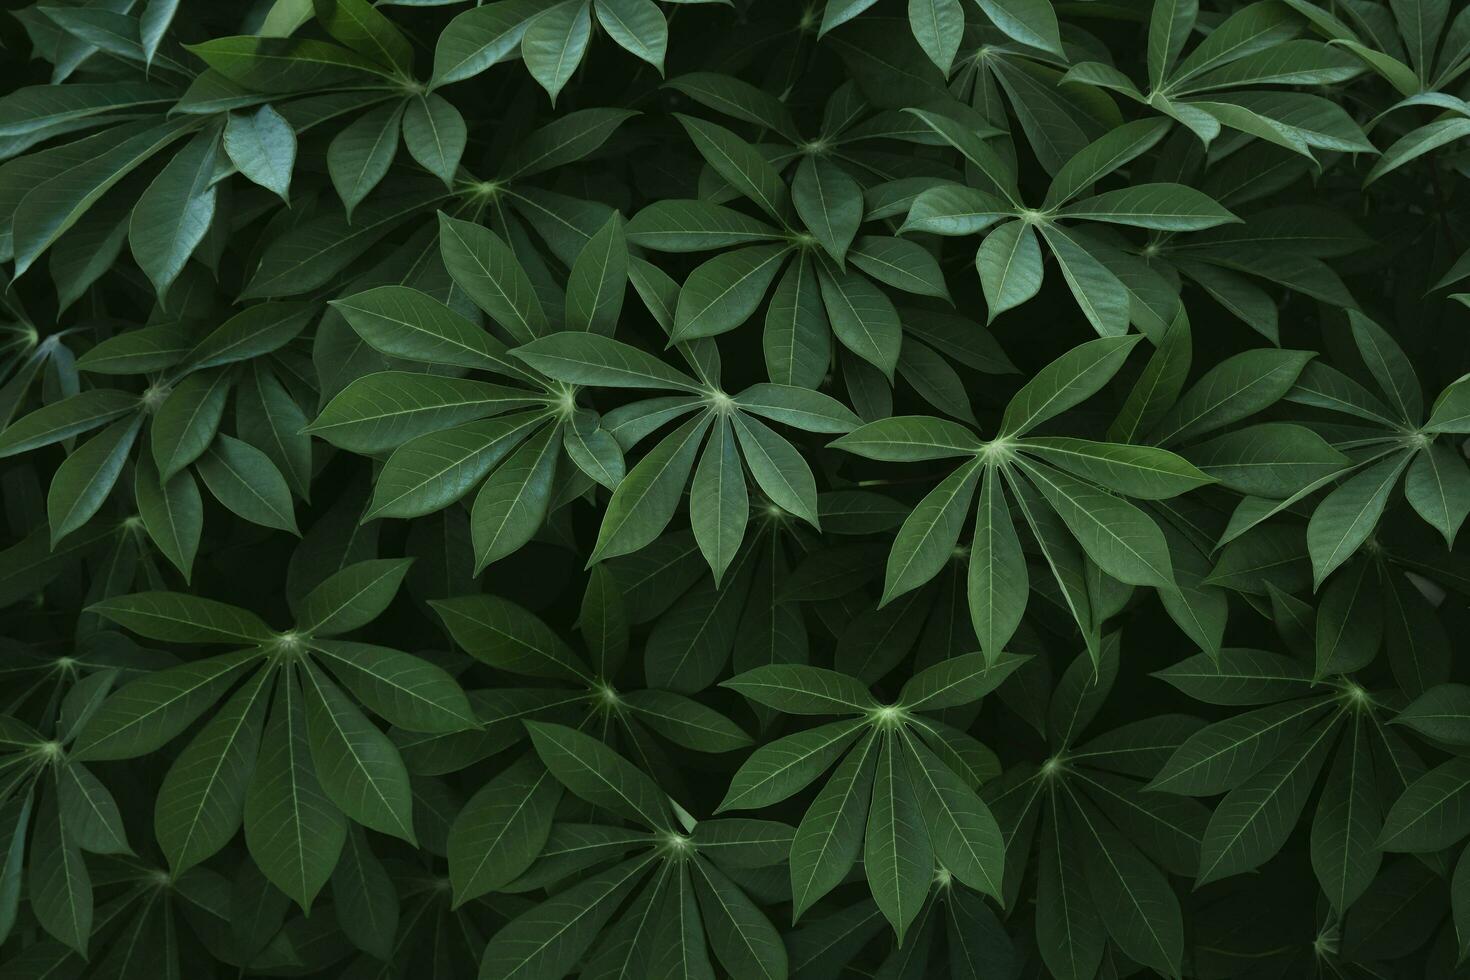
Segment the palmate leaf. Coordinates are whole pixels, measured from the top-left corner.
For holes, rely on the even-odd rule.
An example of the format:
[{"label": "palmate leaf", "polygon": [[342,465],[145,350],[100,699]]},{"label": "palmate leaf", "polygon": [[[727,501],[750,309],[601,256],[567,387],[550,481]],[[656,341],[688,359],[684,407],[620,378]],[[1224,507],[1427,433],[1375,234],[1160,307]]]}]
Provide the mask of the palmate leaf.
[{"label": "palmate leaf", "polygon": [[1470,13],[1445,0],[1243,3],[1149,0],[1103,30],[1092,8],[1047,0],[489,0],[287,0],[234,24],[174,0],[18,8],[0,70],[0,790],[0,977],[335,976],[806,980],[1018,977],[1451,976],[1470,949],[1470,692],[1455,654],[1470,581],[1462,529],[1470,510],[1470,374],[1462,337]]}]

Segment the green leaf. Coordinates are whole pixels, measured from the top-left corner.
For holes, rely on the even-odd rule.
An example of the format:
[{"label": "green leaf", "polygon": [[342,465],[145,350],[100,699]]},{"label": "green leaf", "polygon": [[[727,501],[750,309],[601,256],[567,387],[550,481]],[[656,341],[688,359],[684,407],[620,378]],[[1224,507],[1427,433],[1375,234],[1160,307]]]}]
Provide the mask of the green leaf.
[{"label": "green leaf", "polygon": [[305,596],[298,609],[298,624],[302,631],[314,636],[329,636],[349,632],[376,619],[391,602],[413,559],[382,559],[355,563],[333,574]]},{"label": "green leaf", "polygon": [[791,207],[790,195],[784,182],[776,171],[756,149],[729,130],[716,124],[680,114],[674,114],[696,148],[715,172],[741,194],[756,204],[771,217],[784,224]]},{"label": "green leaf", "polygon": [[657,68],[662,76],[668,37],[668,24],[662,12],[651,0],[597,0],[595,8],[599,24],[614,41],[630,53]]},{"label": "green leaf", "polygon": [[444,622],[454,640],[471,656],[501,670],[530,676],[589,682],[594,678],[570,647],[539,619],[506,599],[486,595],[433,601],[433,606]]},{"label": "green leaf", "polygon": [[1422,416],[1423,408],[1422,390],[1414,369],[1397,343],[1384,329],[1357,311],[1349,309],[1348,316],[1355,344],[1379,387],[1388,397],[1400,420],[1412,425]]},{"label": "green leaf", "polygon": [[833,332],[842,345],[879,370],[890,379],[897,364],[902,338],[901,322],[889,298],[866,278],[851,270],[836,270],[822,263],[817,270],[821,291]]},{"label": "green leaf", "polygon": [[1381,609],[1377,595],[1382,590],[1378,571],[1371,563],[1361,562],[1334,578],[1324,590],[1318,609],[1315,640],[1316,675],[1320,677],[1353,672],[1367,666],[1377,654],[1383,633]]},{"label": "green leaf", "polygon": [[935,859],[962,883],[1002,901],[1001,885],[1005,863],[1002,833],[988,807],[943,761],[905,730],[902,735],[906,765]]},{"label": "green leaf", "polygon": [[221,433],[197,462],[195,467],[205,484],[221,504],[246,521],[267,527],[297,533],[293,501],[285,478],[264,453],[250,445]]},{"label": "green leaf", "polygon": [[135,462],[134,496],[144,528],[161,553],[183,574],[187,584],[190,580],[202,533],[203,517],[202,500],[193,476],[186,472],[177,475],[165,483],[159,480],[157,468],[150,456],[143,456]]},{"label": "green leaf", "polygon": [[960,236],[978,233],[1015,213],[1015,208],[991,194],[978,189],[960,185],[942,184],[935,187],[925,189],[913,198],[900,232],[920,231],[949,236]]},{"label": "green leaf", "polygon": [[736,445],[736,438],[728,416],[719,419],[713,426],[690,485],[690,520],[695,536],[718,585],[744,539],[749,510],[744,471]]},{"label": "green leaf", "polygon": [[441,510],[469,493],[485,475],[547,420],[541,413],[529,412],[466,423],[409,440],[393,452],[378,475],[371,504],[363,520],[386,517],[413,518]]},{"label": "green leaf", "polygon": [[697,102],[724,114],[755,124],[759,128],[772,130],[794,143],[802,138],[784,101],[764,90],[731,75],[708,72],[691,72],[679,76],[666,83],[666,87],[680,92]]},{"label": "green leaf", "polygon": [[1245,352],[1228,358],[1206,372],[1175,404],[1153,430],[1150,441],[1166,445],[1204,434],[1245,418],[1273,404],[1288,392],[1315,352],[1263,349]]},{"label": "green leaf", "polygon": [[1029,578],[1020,544],[1005,497],[1000,477],[992,467],[987,467],[982,479],[973,540],[971,545],[967,581],[967,598],[971,621],[983,652],[990,662],[996,663],[1019,625],[1028,601]]},{"label": "green leaf", "polygon": [[774,383],[813,388],[817,387],[826,375],[831,358],[831,331],[815,270],[815,262],[805,253],[789,264],[768,305],[764,326],[763,345],[768,376]]},{"label": "green leaf", "polygon": [[595,108],[570,112],[546,124],[515,146],[507,155],[502,165],[501,177],[508,180],[520,178],[543,172],[578,161],[597,150],[627,120],[638,113],[634,110],[605,108]]},{"label": "green leaf", "polygon": [[985,144],[980,136],[960,122],[947,116],[919,109],[905,109],[941,138],[944,142],[958,151],[987,177],[999,192],[1016,208],[1021,207],[1014,169],[995,151]]},{"label": "green leaf", "polygon": [[383,371],[357,379],[331,399],[306,430],[345,450],[361,453],[372,453],[398,448],[416,437],[448,427],[514,410],[539,405],[543,401],[528,390],[466,379],[397,371]]},{"label": "green leaf", "polygon": [[307,911],[331,875],[345,843],[348,828],[342,812],[324,792],[310,758],[307,715],[295,665],[283,669],[261,743],[259,756],[246,793],[244,813],[245,840],[251,858],[267,879]]},{"label": "green leaf", "polygon": [[897,933],[898,944],[902,945],[907,931],[928,893],[933,873],[934,855],[909,769],[896,744],[897,735],[885,731],[876,768],[864,845],[864,869],[875,901]]},{"label": "green leaf", "polygon": [[1431,687],[1412,701],[1393,719],[1393,723],[1406,725],[1429,738],[1455,745],[1470,744],[1470,687],[1456,683],[1445,683]]},{"label": "green leaf", "polygon": [[376,349],[390,356],[429,363],[482,369],[503,375],[520,376],[520,370],[505,359],[506,348],[480,327],[420,290],[404,286],[385,285],[330,302],[364,340]]},{"label": "green leaf", "polygon": [[1345,736],[1324,784],[1312,825],[1311,840],[1311,860],[1318,879],[1333,908],[1344,913],[1370,886],[1380,866],[1382,856],[1375,844],[1382,828],[1383,810],[1376,781],[1376,766],[1367,722],[1361,714],[1354,717],[1351,733]]},{"label": "green leaf", "polygon": [[395,886],[386,869],[369,848],[365,834],[359,828],[349,828],[346,845],[332,877],[333,895],[338,923],[347,937],[359,948],[380,959],[391,959],[399,918],[399,899]]},{"label": "green leaf", "polygon": [[1320,588],[1327,576],[1351,557],[1373,532],[1384,509],[1389,495],[1411,458],[1411,454],[1396,453],[1360,471],[1344,481],[1317,505],[1308,524],[1307,541],[1313,568],[1314,588]]},{"label": "green leaf", "polygon": [[155,804],[154,831],[159,844],[176,876],[213,855],[233,838],[243,822],[246,795],[256,764],[275,672],[263,669],[250,678],[209,721],[172,764],[165,775]]},{"label": "green leaf", "polygon": [[33,913],[46,932],[83,956],[87,955],[94,917],[91,877],[79,848],[60,820],[55,800],[44,798],[31,845],[28,871],[30,904]]},{"label": "green leaf", "polygon": [[797,214],[832,259],[841,265],[863,219],[863,201],[861,187],[845,170],[825,157],[807,155],[799,164],[792,182],[791,195]]},{"label": "green leaf", "polygon": [[633,467],[619,484],[607,506],[589,564],[638,551],[659,536],[672,518],[682,496],[684,487],[693,468],[695,455],[710,423],[709,414],[701,413],[667,436]]},{"label": "green leaf", "polygon": [[475,556],[476,575],[489,564],[513,553],[525,544],[540,530],[550,508],[560,446],[555,427],[548,425],[522,442],[482,485],[471,510],[471,542]]},{"label": "green leaf", "polygon": [[432,85],[439,86],[470,78],[512,55],[517,49],[530,23],[545,7],[537,0],[512,0],[474,7],[457,15],[439,35],[436,43]]},{"label": "green leaf", "polygon": [[447,188],[452,187],[467,141],[467,128],[463,117],[453,105],[437,93],[431,92],[408,100],[402,120],[402,132],[404,143],[413,159],[432,174],[440,178]]},{"label": "green leaf", "polygon": [[370,828],[414,844],[412,793],[406,769],[395,747],[330,680],[314,666],[303,667],[307,722],[311,754],[323,791],[348,817]]},{"label": "green leaf", "polygon": [[255,614],[235,606],[183,593],[161,592],[144,592],[104,600],[89,607],[91,611],[103,616],[146,638],[177,643],[221,643],[242,646],[256,645],[270,641],[276,634]]},{"label": "green leaf", "polygon": [[56,786],[59,816],[64,826],[66,837],[84,851],[100,854],[133,854],[128,844],[122,818],[112,794],[87,768],[78,763],[70,763],[56,770]]},{"label": "green leaf", "polygon": [[527,26],[521,41],[521,54],[528,70],[548,93],[554,106],[558,96],[580,64],[587,48],[591,32],[589,0],[567,0],[548,8]]},{"label": "green leaf", "polygon": [[732,809],[751,809],[770,805],[790,797],[815,780],[835,762],[868,725],[867,718],[839,721],[777,739],[756,749],[731,779],[729,790],[716,812]]},{"label": "green leaf", "polygon": [[405,102],[391,101],[380,105],[354,120],[332,140],[327,153],[328,172],[349,219],[356,208],[385,177],[396,153],[405,109]]},{"label": "green leaf", "polygon": [[909,0],[908,11],[910,25],[915,38],[933,63],[948,77],[964,33],[964,14],[959,0]]},{"label": "green leaf", "polygon": [[1011,38],[1024,44],[1058,55],[1063,55],[1056,17],[1051,5],[1047,0],[979,0],[980,6],[992,23]]},{"label": "green leaf", "polygon": [[1107,938],[1085,878],[1081,849],[1082,839],[1068,820],[1069,813],[1056,805],[1056,791],[1052,791],[1052,805],[1047,808],[1043,821],[1037,889],[1037,937],[1043,962],[1061,980],[1080,980],[1096,976],[1105,951]]},{"label": "green leaf", "polygon": [[[1461,432],[1470,431],[1470,376],[1464,376],[1445,388],[1437,398],[1431,410],[1429,421],[1425,424],[1423,432]],[[0,444],[4,444],[4,438],[0,436]]]},{"label": "green leaf", "polygon": [[818,495],[815,479],[805,460],[793,445],[756,419],[736,413],[732,421],[745,464],[760,489],[777,508],[801,518],[814,527],[818,527]]},{"label": "green leaf", "polygon": [[663,252],[703,251],[718,248],[775,240],[781,237],[779,230],[762,221],[721,205],[699,200],[668,199],[656,201],[639,211],[626,225],[627,240],[637,246]]},{"label": "green leaf", "polygon": [[1346,468],[1350,460],[1314,431],[1303,426],[1285,423],[1264,423],[1234,430],[1187,449],[1188,458],[1203,471],[1229,489],[1241,494],[1279,499],[1289,497],[1303,489]]},{"label": "green leaf", "polygon": [[1387,851],[1417,853],[1437,851],[1460,841],[1470,829],[1470,760],[1457,756],[1425,773],[1412,782],[1387,813],[1378,846]]},{"label": "green leaf", "polygon": [[998,227],[985,238],[976,254],[976,264],[986,302],[988,321],[993,321],[997,315],[1022,304],[1036,295],[1042,285],[1042,257],[1035,233],[1030,224],[1022,221],[1011,221]]},{"label": "green leaf", "polygon": [[99,511],[117,482],[141,426],[141,418],[135,417],[114,422],[68,455],[53,475],[47,497],[47,511],[52,549],[65,537],[79,529]]},{"label": "green leaf", "polygon": [[652,388],[701,393],[707,390],[692,378],[639,349],[607,337],[570,332],[563,332],[537,339],[513,350],[515,356],[552,379],[578,385],[621,388]]},{"label": "green leaf", "polygon": [[189,375],[174,388],[154,413],[150,431],[152,455],[162,479],[171,479],[202,456],[216,436],[230,390],[232,378],[229,371],[213,370]]},{"label": "green leaf", "polygon": [[755,312],[790,251],[789,245],[773,244],[752,246],[721,254],[705,262],[690,273],[680,291],[670,343],[686,342],[693,339],[718,335],[735,329],[748,320]]},{"label": "green leaf", "polygon": [[953,557],[983,466],[982,460],[976,458],[962,465],[919,501],[899,529],[888,558],[882,603],[887,603],[896,596],[921,586],[932,579]]},{"label": "green leaf", "polygon": [[1193,734],[1176,749],[1148,788],[1155,790],[1198,796],[1212,795],[1233,789],[1243,784],[1280,753],[1308,724],[1331,704],[1329,699],[1314,698],[1270,705],[1211,724]]},{"label": "green leaf", "polygon": [[456,283],[474,303],[519,342],[525,344],[549,332],[549,324],[529,278],[512,250],[492,231],[477,224],[459,220],[439,213],[439,237],[441,257],[447,270]]},{"label": "green leaf", "polygon": [[1002,435],[1021,435],[1045,421],[1078,404],[1099,390],[1121,367],[1128,354],[1140,338],[1135,336],[1101,338],[1078,345],[1042,368],[1007,404],[1000,428]]},{"label": "green leaf", "polygon": [[875,731],[869,733],[857,748],[848,753],[813,801],[792,839],[789,861],[793,902],[793,920],[797,919],[818,900],[843,881],[861,854],[879,748],[879,734]]},{"label": "green leaf", "polygon": [[1074,298],[1097,333],[1103,337],[1116,337],[1126,334],[1130,316],[1129,291],[1120,279],[1087,248],[1059,224],[1042,225],[1042,235],[1054,255]]},{"label": "green leaf", "polygon": [[109,190],[162,149],[189,131],[193,123],[177,120],[140,130],[125,130],[127,137],[99,153],[31,187],[15,208],[12,229],[15,268],[14,277],[19,277]]},{"label": "green leaf", "polygon": [[408,41],[385,15],[366,0],[312,0],[317,19],[331,36],[347,47],[383,65],[408,75],[412,69],[412,49]]},{"label": "green leaf", "polygon": [[1310,670],[1301,662],[1277,653],[1246,648],[1225,648],[1215,657],[1198,653],[1152,674],[1193,698],[1210,704],[1231,705],[1267,704],[1310,694],[1314,681]]},{"label": "green leaf", "polygon": [[1113,940],[1126,955],[1165,976],[1180,977],[1184,942],[1184,929],[1178,901],[1166,878],[1130,842],[1090,806],[1082,805],[1073,794],[1072,801],[1084,841],[1083,853],[1086,875],[1100,917]]},{"label": "green leaf", "polygon": [[750,746],[751,738],[733,722],[697,701],[669,691],[643,690],[629,692],[622,696],[622,701],[640,721],[670,741],[703,752],[726,752]]},{"label": "green leaf", "polygon": [[1170,591],[1175,589],[1172,563],[1161,530],[1146,514],[1124,501],[1056,470],[1044,469],[1028,463],[1020,463],[1021,468],[1041,492],[1092,560],[1106,573],[1127,584],[1148,585]]},{"label": "green leaf", "polygon": [[449,674],[423,659],[383,647],[345,641],[317,640],[310,644],[316,658],[366,706],[398,728],[413,732],[458,732],[480,726],[462,690]]},{"label": "green leaf", "polygon": [[561,786],[535,757],[527,754],[491,779],[474,794],[456,816],[448,835],[448,865],[456,906],[503,887],[530,867],[545,845],[552,828],[553,815],[561,796]]},{"label": "green leaf", "polygon": [[907,711],[934,711],[974,703],[997,688],[1026,658],[1004,653],[993,661],[980,652],[951,657],[941,663],[917,672],[904,685],[899,695],[899,704]]},{"label": "green leaf", "polygon": [[763,913],[739,887],[709,862],[695,859],[693,863],[699,901],[710,943],[720,961],[733,976],[778,980],[787,976],[788,964],[787,952],[781,936]]},{"label": "green leaf", "polygon": [[1336,718],[1316,725],[1284,748],[1280,755],[1224,797],[1211,817],[1202,842],[1198,884],[1204,884],[1256,868],[1278,852],[1298,820],[1337,733]]},{"label": "green leaf", "polygon": [[1062,216],[1075,219],[1106,222],[1167,231],[1195,231],[1242,221],[1206,195],[1182,184],[1168,183],[1134,184],[1127,188],[1107,192],[1069,204],[1060,211]]},{"label": "green leaf", "polygon": [[138,397],[131,393],[108,388],[87,390],[40,408],[24,416],[0,432],[0,457],[15,455],[68,439],[120,418],[140,406]]},{"label": "green leaf", "polygon": [[785,713],[802,714],[846,714],[868,712],[879,706],[862,683],[844,674],[822,668],[793,664],[773,664],[747,671],[721,684],[751,699]]},{"label": "green leaf", "polygon": [[297,156],[297,138],[289,123],[267,103],[252,113],[231,113],[228,117],[222,140],[223,147],[231,162],[243,176],[289,202],[290,183]]},{"label": "green leaf", "polygon": [[653,856],[641,855],[588,877],[514,918],[490,939],[480,965],[480,977],[520,980],[564,975],[571,971],[600,934],[628,894],[644,876]]},{"label": "green leaf", "polygon": [[611,335],[617,325],[627,284],[628,254],[621,215],[614,213],[597,233],[590,239],[573,264],[567,286],[567,324],[570,329]]},{"label": "green leaf", "polygon": [[621,448],[614,437],[605,429],[599,428],[583,431],[575,425],[563,427],[563,447],[568,457],[583,473],[608,489],[615,489],[626,473],[626,465]]},{"label": "green leaf", "polygon": [[299,335],[316,311],[313,305],[305,303],[268,303],[253,305],[231,317],[203,339],[190,353],[189,362],[194,371],[259,357],[278,350]]},{"label": "green leaf", "polygon": [[540,722],[526,722],[533,745],[549,771],[574,794],[590,803],[653,830],[666,830],[669,826],[667,799],[651,779],[626,759],[597,740],[565,726]]},{"label": "green leaf", "polygon": [[1163,87],[1173,65],[1194,27],[1198,12],[1197,0],[1156,0],[1153,6],[1149,25],[1147,55],[1149,86],[1156,90]]},{"label": "green leaf", "polygon": [[831,397],[806,388],[780,384],[759,383],[750,386],[734,396],[734,402],[740,409],[810,432],[833,433],[850,432],[861,424],[859,419],[845,406]]},{"label": "green leaf", "polygon": [[949,291],[938,263],[933,254],[918,243],[900,238],[868,235],[858,237],[848,252],[848,257],[857,268],[879,282],[910,293],[951,301]]},{"label": "green leaf", "polygon": [[908,462],[968,456],[980,452],[984,445],[968,428],[946,420],[925,416],[890,417],[869,423],[834,441],[828,445],[868,459],[899,462]]},{"label": "green leaf", "polygon": [[257,652],[250,650],[195,661],[142,676],[126,684],[111,696],[91,718],[78,735],[70,756],[78,762],[133,758],[155,751],[180,733],[221,697],[256,659]]},{"label": "green leaf", "polygon": [[143,193],[132,211],[129,227],[129,238],[132,254],[153,285],[161,302],[208,231],[215,214],[216,191],[212,182],[220,139],[220,129],[211,128],[198,134],[176,153]]},{"label": "green leaf", "polygon": [[1142,499],[1167,499],[1212,482],[1212,478],[1181,457],[1167,451],[1149,447],[1094,442],[1066,437],[1033,437],[1026,439],[1021,445],[1022,451],[1032,454],[1077,476],[1127,496]]}]

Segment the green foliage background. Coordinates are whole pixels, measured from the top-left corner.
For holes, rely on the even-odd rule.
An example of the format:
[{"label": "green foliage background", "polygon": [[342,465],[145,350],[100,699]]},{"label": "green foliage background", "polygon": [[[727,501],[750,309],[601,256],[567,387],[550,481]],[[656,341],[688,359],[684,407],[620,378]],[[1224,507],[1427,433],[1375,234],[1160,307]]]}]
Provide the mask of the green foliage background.
[{"label": "green foliage background", "polygon": [[1470,509],[1470,292],[1470,6],[1447,0],[386,0],[41,0],[0,17],[0,708],[0,975],[9,980],[103,977],[596,978],[1453,978],[1470,950],[1470,677],[1455,650],[1469,627],[1470,558],[1456,537]]}]

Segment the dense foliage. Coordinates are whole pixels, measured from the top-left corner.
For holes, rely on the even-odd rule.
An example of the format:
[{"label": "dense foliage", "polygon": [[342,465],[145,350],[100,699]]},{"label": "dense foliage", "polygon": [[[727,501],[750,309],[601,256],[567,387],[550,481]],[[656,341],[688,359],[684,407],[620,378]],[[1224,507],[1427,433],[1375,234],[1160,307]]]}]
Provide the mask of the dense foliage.
[{"label": "dense foliage", "polygon": [[0,976],[12,980],[100,977],[596,978],[1433,978],[1470,977],[1470,668],[1452,652],[1470,624],[1470,555],[1458,534],[1470,509],[1470,184],[1470,7],[1454,0],[713,0],[40,0],[0,21],[0,810]]}]

